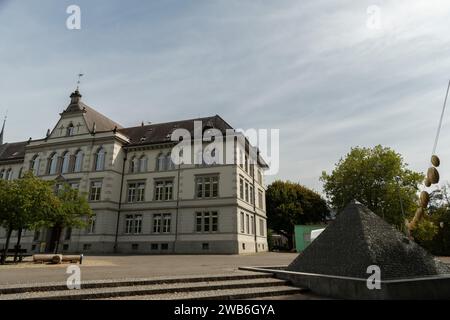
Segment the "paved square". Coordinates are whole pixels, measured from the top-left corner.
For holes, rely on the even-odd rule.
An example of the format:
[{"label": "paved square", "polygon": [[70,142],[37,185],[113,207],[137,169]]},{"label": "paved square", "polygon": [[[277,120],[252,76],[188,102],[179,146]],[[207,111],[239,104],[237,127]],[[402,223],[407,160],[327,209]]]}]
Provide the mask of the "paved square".
[{"label": "paved square", "polygon": [[[297,253],[275,253],[271,252],[249,255],[159,255],[137,256],[85,256],[81,269],[82,280],[100,280],[136,278],[169,277],[199,275],[234,274],[242,272],[237,269],[242,266],[265,266],[286,265],[295,259]],[[0,266],[0,285],[58,282],[65,282],[68,276],[65,272],[68,264],[56,265],[45,265],[29,263],[15,265]]]}]

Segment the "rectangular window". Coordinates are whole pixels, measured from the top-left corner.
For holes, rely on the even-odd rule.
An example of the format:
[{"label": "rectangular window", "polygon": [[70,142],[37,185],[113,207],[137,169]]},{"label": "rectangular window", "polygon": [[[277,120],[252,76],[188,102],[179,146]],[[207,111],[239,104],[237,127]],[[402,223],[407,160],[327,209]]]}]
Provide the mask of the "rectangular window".
[{"label": "rectangular window", "polygon": [[140,234],[142,231],[142,215],[140,214],[136,214],[134,215],[126,215],[125,220],[125,233],[128,234]]},{"label": "rectangular window", "polygon": [[261,186],[263,182],[262,174],[261,170],[258,170],[258,181]]},{"label": "rectangular window", "polygon": [[246,180],[245,182],[245,201],[248,202],[249,202],[249,184]]},{"label": "rectangular window", "polygon": [[263,192],[262,190],[258,190],[258,207],[261,209],[263,209]]},{"label": "rectangular window", "polygon": [[152,243],[151,246],[151,250],[158,250],[158,246],[159,247],[157,243]]},{"label": "rectangular window", "polygon": [[196,215],[196,232],[206,232],[204,233],[213,232],[217,232],[218,230],[218,213],[214,211],[215,212],[211,212],[207,211],[205,212],[197,212]]},{"label": "rectangular window", "polygon": [[90,218],[88,226],[87,231],[89,234],[93,234],[95,233],[96,221],[96,215],[94,215]]},{"label": "rectangular window", "polygon": [[155,200],[159,200],[158,201],[163,199],[164,189],[164,183],[165,182],[159,181],[155,183]]},{"label": "rectangular window", "polygon": [[132,243],[132,250],[138,250],[139,248],[139,244],[134,243],[133,245]]},{"label": "rectangular window", "polygon": [[84,252],[85,251],[89,251],[91,248],[91,244],[84,244],[83,247]]},{"label": "rectangular window", "polygon": [[202,176],[196,178],[196,197],[199,198],[213,198],[218,197],[219,187],[219,177],[217,176]]},{"label": "rectangular window", "polygon": [[142,215],[135,215],[134,218],[134,233],[136,234],[140,234],[142,230]]},{"label": "rectangular window", "polygon": [[209,250],[209,243],[202,243],[202,250]]},{"label": "rectangular window", "polygon": [[141,182],[143,183],[138,183],[137,190],[136,201],[139,202],[143,202],[145,199],[145,183]]},{"label": "rectangular window", "polygon": [[254,217],[252,214],[250,224],[250,234],[254,235],[252,234],[254,234],[254,228],[255,230],[254,225],[255,219],[254,221]]},{"label": "rectangular window", "polygon": [[168,243],[162,243],[161,246],[161,250],[168,250]]},{"label": "rectangular window", "polygon": [[196,232],[202,232],[202,213],[198,213],[200,212],[196,213]]},{"label": "rectangular window", "polygon": [[128,190],[127,195],[128,193],[128,197],[127,201],[130,202],[135,202],[136,196],[136,184],[134,183],[132,183],[128,185]]},{"label": "rectangular window", "polygon": [[213,232],[217,232],[218,230],[218,219],[217,212],[214,216],[214,214],[212,214],[211,219],[211,231]]},{"label": "rectangular window", "polygon": [[155,181],[155,201],[172,200],[173,198],[173,180],[161,180],[159,181]]},{"label": "rectangular window", "polygon": [[254,190],[253,186],[250,186],[249,189],[249,194],[250,192],[249,196],[250,204],[252,204],[253,206],[254,202]]},{"label": "rectangular window", "polygon": [[133,202],[142,202],[144,201],[145,189],[145,183],[143,182],[139,182],[135,183],[129,183],[128,186],[128,193],[127,191],[128,196],[127,200],[132,203]]},{"label": "rectangular window", "polygon": [[240,215],[240,229],[241,233],[245,233],[245,216],[243,212],[241,212]]},{"label": "rectangular window", "polygon": [[131,234],[133,229],[133,219],[134,219],[133,215],[126,215],[125,222],[125,233],[127,234]]},{"label": "rectangular window", "polygon": [[102,182],[100,181],[93,181],[91,182],[90,193],[90,200],[93,201],[100,201],[101,197]]},{"label": "rectangular window", "polygon": [[244,197],[244,181],[242,177],[240,179],[240,199],[242,199],[243,201]]},{"label": "rectangular window", "polygon": [[153,217],[153,233],[161,233],[161,214],[154,214]]},{"label": "rectangular window", "polygon": [[164,199],[167,200],[171,200],[172,198],[173,186],[173,182],[171,181],[166,181],[165,186],[165,194]]},{"label": "rectangular window", "polygon": [[260,234],[261,236],[265,236],[265,224],[263,219],[260,219]]},{"label": "rectangular window", "polygon": [[163,233],[170,233],[171,231],[171,214],[164,214],[163,217]]},{"label": "rectangular window", "polygon": [[208,212],[204,212],[203,215],[203,232],[210,232],[211,228],[210,227],[211,220],[210,219],[210,213]]},{"label": "rectangular window", "polygon": [[250,234],[250,217],[247,213],[246,215],[246,233],[249,234]]}]

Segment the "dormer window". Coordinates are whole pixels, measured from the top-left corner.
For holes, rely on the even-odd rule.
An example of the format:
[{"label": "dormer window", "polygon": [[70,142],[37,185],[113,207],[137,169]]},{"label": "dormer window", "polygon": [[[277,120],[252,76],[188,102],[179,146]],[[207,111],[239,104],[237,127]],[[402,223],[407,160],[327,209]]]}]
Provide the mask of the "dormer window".
[{"label": "dormer window", "polygon": [[72,123],[70,123],[66,130],[66,136],[73,136],[74,134],[74,127]]}]

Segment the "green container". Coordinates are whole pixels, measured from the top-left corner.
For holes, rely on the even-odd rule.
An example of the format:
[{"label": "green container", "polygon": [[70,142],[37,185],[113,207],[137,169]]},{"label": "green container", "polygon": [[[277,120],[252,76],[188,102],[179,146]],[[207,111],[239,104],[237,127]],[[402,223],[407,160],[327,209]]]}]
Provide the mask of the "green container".
[{"label": "green container", "polygon": [[298,252],[302,252],[311,242],[310,236],[312,230],[321,229],[326,227],[326,225],[322,224],[324,225],[296,225],[295,228],[295,241],[296,251]]}]

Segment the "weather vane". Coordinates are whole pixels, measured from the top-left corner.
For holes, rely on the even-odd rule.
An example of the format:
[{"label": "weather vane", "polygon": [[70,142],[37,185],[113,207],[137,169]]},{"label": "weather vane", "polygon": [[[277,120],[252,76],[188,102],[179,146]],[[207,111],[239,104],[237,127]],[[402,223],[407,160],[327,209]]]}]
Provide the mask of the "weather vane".
[{"label": "weather vane", "polygon": [[81,82],[81,77],[85,75],[84,74],[80,72],[78,75],[77,88],[77,90],[79,90],[79,86]]}]

